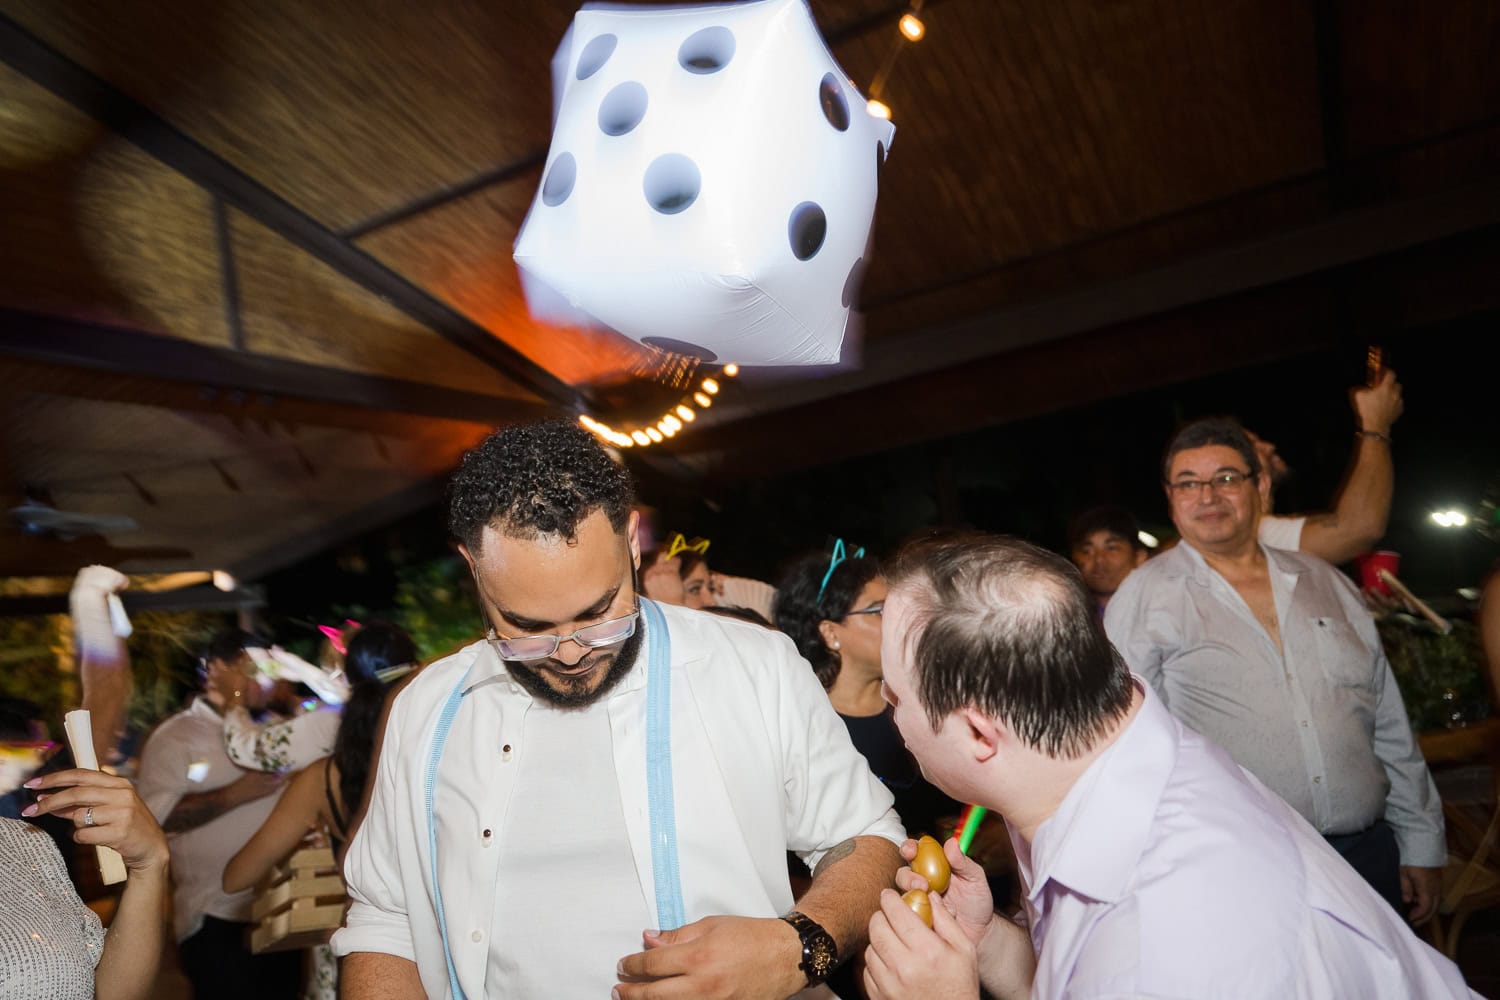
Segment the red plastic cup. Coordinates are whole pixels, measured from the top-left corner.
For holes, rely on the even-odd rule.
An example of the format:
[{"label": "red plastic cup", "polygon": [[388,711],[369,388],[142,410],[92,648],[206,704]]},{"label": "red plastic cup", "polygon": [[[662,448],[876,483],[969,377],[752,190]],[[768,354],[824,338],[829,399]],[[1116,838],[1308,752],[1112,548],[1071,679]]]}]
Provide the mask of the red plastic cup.
[{"label": "red plastic cup", "polygon": [[1383,569],[1391,575],[1396,576],[1400,561],[1400,553],[1388,550],[1381,550],[1366,554],[1357,560],[1362,587],[1367,590],[1389,597],[1393,592],[1379,576],[1379,571]]}]

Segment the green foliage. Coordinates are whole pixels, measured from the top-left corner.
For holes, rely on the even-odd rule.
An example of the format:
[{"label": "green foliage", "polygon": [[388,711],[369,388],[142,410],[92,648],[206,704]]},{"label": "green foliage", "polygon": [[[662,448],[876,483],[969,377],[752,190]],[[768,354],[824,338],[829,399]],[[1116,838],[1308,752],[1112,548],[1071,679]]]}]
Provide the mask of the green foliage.
[{"label": "green foliage", "polygon": [[1379,621],[1379,631],[1414,729],[1419,731],[1458,727],[1490,715],[1490,699],[1481,659],[1478,632],[1472,623],[1459,621],[1448,635],[1440,635],[1427,623],[1403,614],[1387,615]]},{"label": "green foliage", "polygon": [[455,555],[404,566],[399,573],[393,620],[410,634],[424,663],[446,655],[483,636],[482,617],[474,592],[472,578],[463,559]]}]

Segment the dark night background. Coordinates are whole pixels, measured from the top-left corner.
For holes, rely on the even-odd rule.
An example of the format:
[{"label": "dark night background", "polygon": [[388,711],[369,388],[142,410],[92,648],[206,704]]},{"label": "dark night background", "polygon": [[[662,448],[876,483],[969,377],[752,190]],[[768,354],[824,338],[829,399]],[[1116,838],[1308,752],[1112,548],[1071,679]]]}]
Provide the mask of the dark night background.
[{"label": "dark night background", "polygon": [[[1325,509],[1336,491],[1352,453],[1354,418],[1346,391],[1363,378],[1363,341],[1350,336],[1344,347],[891,451],[872,441],[850,441],[854,458],[769,479],[706,487],[701,493],[659,480],[642,469],[641,500],[657,509],[661,529],[712,538],[710,561],[716,570],[774,581],[782,565],[807,549],[825,548],[837,536],[884,554],[919,527],[956,524],[1015,534],[1060,551],[1069,516],[1099,502],[1121,503],[1135,512],[1143,527],[1164,539],[1172,535],[1156,469],[1165,441],[1179,420],[1230,412],[1277,445],[1296,475],[1277,499],[1280,511]],[[1402,553],[1401,579],[1450,614],[1465,610],[1455,591],[1478,584],[1500,548],[1473,529],[1440,529],[1427,518],[1431,511],[1456,506],[1473,516],[1500,474],[1500,422],[1494,417],[1496,361],[1500,359],[1493,320],[1423,329],[1382,342],[1404,388],[1406,411],[1393,430],[1397,493],[1383,547]],[[436,505],[266,580],[273,618],[327,616],[331,607],[357,604],[376,610],[389,607],[399,566],[448,552],[443,510]]]}]

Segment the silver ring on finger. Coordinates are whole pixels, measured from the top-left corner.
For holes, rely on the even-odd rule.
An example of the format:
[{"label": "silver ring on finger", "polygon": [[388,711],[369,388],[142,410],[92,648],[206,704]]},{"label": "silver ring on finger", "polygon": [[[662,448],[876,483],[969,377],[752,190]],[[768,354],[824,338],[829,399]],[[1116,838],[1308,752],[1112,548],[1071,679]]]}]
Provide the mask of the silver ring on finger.
[{"label": "silver ring on finger", "polygon": [[93,817],[94,806],[90,806],[85,809],[83,817],[83,822],[85,826],[92,826],[96,824]]}]

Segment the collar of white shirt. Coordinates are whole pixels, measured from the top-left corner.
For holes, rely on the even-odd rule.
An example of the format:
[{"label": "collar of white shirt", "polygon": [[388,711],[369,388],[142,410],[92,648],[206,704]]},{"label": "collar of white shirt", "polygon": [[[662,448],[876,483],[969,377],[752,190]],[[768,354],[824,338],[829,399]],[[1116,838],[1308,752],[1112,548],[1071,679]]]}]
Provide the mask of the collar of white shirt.
[{"label": "collar of white shirt", "polygon": [[1094,761],[1069,791],[1055,813],[1038,828],[1030,849],[1034,876],[1029,898],[1035,906],[1050,879],[1078,894],[1108,904],[1124,898],[1148,842],[1157,807],[1178,757],[1176,725],[1151,688],[1133,674],[1132,684],[1145,695],[1138,712],[1112,745]]}]

